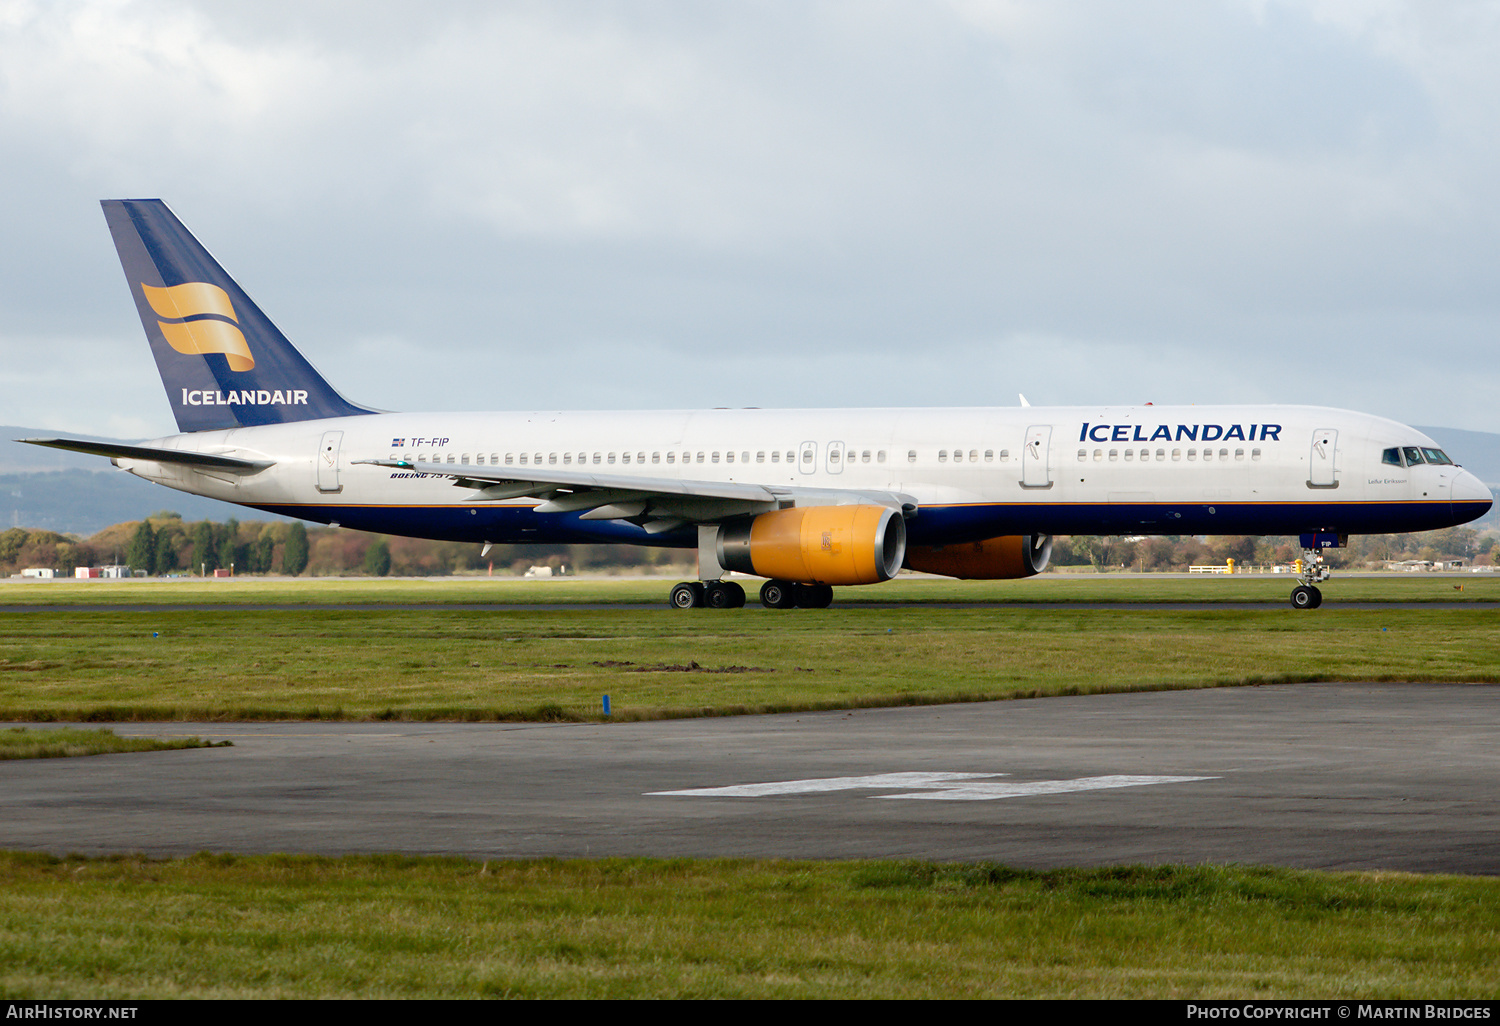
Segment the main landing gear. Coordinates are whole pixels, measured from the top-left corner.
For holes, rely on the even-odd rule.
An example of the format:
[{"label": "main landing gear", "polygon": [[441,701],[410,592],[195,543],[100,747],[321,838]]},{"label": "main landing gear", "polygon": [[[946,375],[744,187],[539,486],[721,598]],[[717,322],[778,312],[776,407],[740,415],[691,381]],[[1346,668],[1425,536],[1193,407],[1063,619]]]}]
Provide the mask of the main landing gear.
[{"label": "main landing gear", "polygon": [[1315,549],[1303,548],[1303,558],[1297,561],[1297,573],[1301,583],[1293,589],[1290,600],[1293,607],[1297,609],[1316,609],[1322,604],[1322,593],[1316,585],[1331,576],[1331,570],[1323,563],[1321,555]]},{"label": "main landing gear", "polygon": [[734,582],[712,581],[707,582],[685,582],[677,584],[671,591],[669,603],[673,608],[682,609],[705,607],[715,609],[741,608],[747,603],[744,588]]},{"label": "main landing gear", "polygon": [[[727,609],[744,607],[747,597],[742,586],[732,581],[680,582],[671,591],[669,603],[673,608],[682,609],[696,608]],[[767,582],[760,588],[760,601],[764,607],[773,609],[802,608],[827,608],[833,601],[832,586],[772,580]]]}]

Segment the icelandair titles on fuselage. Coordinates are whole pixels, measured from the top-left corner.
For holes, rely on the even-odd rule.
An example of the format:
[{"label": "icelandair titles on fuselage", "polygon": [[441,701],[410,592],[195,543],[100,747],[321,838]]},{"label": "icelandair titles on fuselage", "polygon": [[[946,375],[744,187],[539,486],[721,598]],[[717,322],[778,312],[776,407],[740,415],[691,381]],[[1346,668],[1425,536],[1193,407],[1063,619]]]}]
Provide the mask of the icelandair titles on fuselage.
[{"label": "icelandair titles on fuselage", "polygon": [[1081,428],[1079,441],[1110,442],[1201,441],[1206,442],[1236,440],[1249,441],[1278,441],[1282,426],[1278,424],[1223,425],[1219,424],[1175,425],[1175,432],[1171,425],[1159,424],[1146,435],[1147,426],[1140,424],[1097,424],[1090,426],[1086,421]]},{"label": "icelandair titles on fuselage", "polygon": [[183,388],[182,393],[182,404],[195,406],[212,405],[308,405],[308,390],[232,390],[228,392],[201,390],[190,390]]}]

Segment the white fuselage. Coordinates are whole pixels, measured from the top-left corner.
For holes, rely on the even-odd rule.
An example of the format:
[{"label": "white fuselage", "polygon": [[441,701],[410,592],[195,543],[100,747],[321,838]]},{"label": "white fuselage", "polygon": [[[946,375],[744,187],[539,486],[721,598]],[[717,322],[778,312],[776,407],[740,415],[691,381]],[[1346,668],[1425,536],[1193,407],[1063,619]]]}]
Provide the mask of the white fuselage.
[{"label": "white fuselage", "polygon": [[1383,533],[1449,526],[1484,514],[1491,494],[1473,475],[1452,464],[1391,465],[1381,455],[1392,447],[1437,445],[1423,434],[1396,422],[1350,411],[1300,406],[1138,407],[745,410],[380,414],[169,436],[148,444],[274,462],[260,473],[240,474],[119,458],[122,468],[167,486],[315,521],[412,536],[496,541],[613,541],[677,545],[692,543],[684,534],[649,535],[635,524],[532,513],[536,498],[493,500],[448,478],[357,462],[375,459],[523,470],[532,467],[691,481],[746,482],[812,493],[820,490],[889,492],[913,497],[919,507],[909,526],[913,542],[931,544],[1027,532],[1074,534],[1289,534],[1302,532]]}]

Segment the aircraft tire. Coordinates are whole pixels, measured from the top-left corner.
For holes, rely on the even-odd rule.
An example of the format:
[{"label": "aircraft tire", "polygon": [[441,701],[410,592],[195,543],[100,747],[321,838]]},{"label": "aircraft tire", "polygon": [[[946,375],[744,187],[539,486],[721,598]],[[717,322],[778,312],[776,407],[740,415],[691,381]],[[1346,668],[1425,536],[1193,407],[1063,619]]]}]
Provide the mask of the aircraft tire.
[{"label": "aircraft tire", "polygon": [[833,598],[832,586],[819,584],[799,584],[793,586],[793,591],[795,603],[799,608],[827,608],[831,605]]},{"label": "aircraft tire", "polygon": [[796,604],[795,598],[797,586],[790,582],[779,580],[767,580],[760,589],[760,601],[763,607],[773,609],[786,609],[793,608]]},{"label": "aircraft tire", "polygon": [[1295,609],[1309,609],[1316,608],[1320,604],[1321,596],[1317,589],[1312,587],[1299,585],[1292,592],[1290,602]]},{"label": "aircraft tire", "polygon": [[741,608],[745,603],[745,594],[743,589],[738,583],[717,581],[708,583],[703,585],[703,602],[708,608],[720,609]]},{"label": "aircraft tire", "polygon": [[673,608],[680,609],[698,608],[704,605],[705,599],[705,591],[703,585],[695,582],[683,582],[673,587],[670,596],[669,603]]}]

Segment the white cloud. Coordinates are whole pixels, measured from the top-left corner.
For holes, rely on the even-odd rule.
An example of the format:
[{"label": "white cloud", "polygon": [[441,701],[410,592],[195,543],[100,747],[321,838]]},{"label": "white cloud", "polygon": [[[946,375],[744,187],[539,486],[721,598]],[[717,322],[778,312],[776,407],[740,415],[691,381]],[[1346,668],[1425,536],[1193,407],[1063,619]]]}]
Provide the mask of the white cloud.
[{"label": "white cloud", "polygon": [[[20,201],[0,213],[0,357],[14,362],[77,337],[116,339],[101,361],[151,375],[94,203],[104,195],[162,195],[350,397],[396,407],[735,405],[1012,402],[1015,390],[1054,401],[1328,401],[1412,420],[1492,429],[1485,370],[1500,317],[1495,289],[1500,16],[1493,5],[1335,2],[1114,2],[534,3],[233,3],[0,0],[0,179]],[[1458,392],[1410,386],[1410,355]],[[61,367],[37,370],[40,382],[69,380]]]}]

